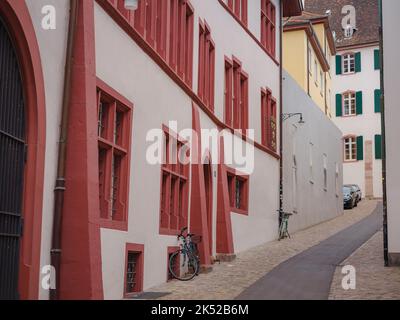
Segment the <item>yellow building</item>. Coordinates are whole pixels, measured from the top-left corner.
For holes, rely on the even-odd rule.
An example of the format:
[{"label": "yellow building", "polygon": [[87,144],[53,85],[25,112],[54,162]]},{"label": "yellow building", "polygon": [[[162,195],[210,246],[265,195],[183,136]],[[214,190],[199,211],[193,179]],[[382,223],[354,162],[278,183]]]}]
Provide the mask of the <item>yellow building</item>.
[{"label": "yellow building", "polygon": [[308,94],[329,118],[332,114],[331,108],[332,94],[332,79],[330,62],[333,60],[330,58],[336,54],[335,41],[330,26],[328,16],[322,16],[307,12],[303,12],[302,16],[293,17],[289,18],[284,21],[283,48],[283,66],[287,71]]}]

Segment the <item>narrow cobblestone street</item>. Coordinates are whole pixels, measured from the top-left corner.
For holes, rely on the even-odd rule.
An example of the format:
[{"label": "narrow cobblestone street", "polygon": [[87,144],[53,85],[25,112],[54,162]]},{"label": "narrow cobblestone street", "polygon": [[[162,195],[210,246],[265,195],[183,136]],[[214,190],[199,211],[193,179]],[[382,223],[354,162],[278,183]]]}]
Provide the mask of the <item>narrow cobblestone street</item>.
[{"label": "narrow cobblestone street", "polygon": [[[197,299],[226,300],[233,299],[250,286],[281,263],[318,244],[322,241],[358,222],[371,214],[375,209],[379,202],[372,200],[370,201],[366,200],[360,203],[358,207],[350,211],[345,211],[344,215],[337,218],[312,227],[294,234],[291,240],[280,241],[275,241],[238,254],[236,259],[232,262],[228,263],[215,264],[212,272],[207,274],[202,274],[192,281],[186,282],[172,281],[155,288],[148,290],[148,292],[162,292],[168,294],[160,299],[172,300],[179,299]],[[333,296],[339,297],[339,289]],[[382,257],[378,256],[370,259],[379,259]],[[400,288],[400,286],[392,285],[396,288]],[[355,259],[358,259],[356,254]]]}]

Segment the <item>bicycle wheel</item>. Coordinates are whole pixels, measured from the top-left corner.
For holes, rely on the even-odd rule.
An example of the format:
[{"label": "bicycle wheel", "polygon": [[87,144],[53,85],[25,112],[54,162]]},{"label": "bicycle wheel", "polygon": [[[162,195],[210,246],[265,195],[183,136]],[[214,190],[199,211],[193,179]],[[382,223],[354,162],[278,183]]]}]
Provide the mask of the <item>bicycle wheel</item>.
[{"label": "bicycle wheel", "polygon": [[176,279],[183,281],[188,281],[193,279],[199,272],[199,262],[196,256],[189,252],[182,250],[180,250],[173,253],[170,258],[169,265],[169,270],[172,276]]}]

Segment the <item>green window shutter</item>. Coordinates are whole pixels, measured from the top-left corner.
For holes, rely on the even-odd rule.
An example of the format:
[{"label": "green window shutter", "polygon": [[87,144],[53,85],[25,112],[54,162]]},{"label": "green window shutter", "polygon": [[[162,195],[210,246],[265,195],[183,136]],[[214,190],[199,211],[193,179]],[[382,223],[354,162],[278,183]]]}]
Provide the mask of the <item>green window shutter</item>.
[{"label": "green window shutter", "polygon": [[336,55],[336,73],[337,75],[341,75],[342,73],[342,56],[340,55]]},{"label": "green window shutter", "polygon": [[380,135],[375,135],[375,159],[380,160],[378,159],[382,159],[382,136]]},{"label": "green window shutter", "polygon": [[360,161],[364,160],[364,141],[363,136],[359,136],[358,138],[357,136],[357,160]]},{"label": "green window shutter", "polygon": [[380,50],[376,49],[375,51],[374,49],[374,66],[375,70],[380,70]]},{"label": "green window shutter", "polygon": [[337,94],[336,97],[336,117],[341,117],[343,115],[342,112],[342,107],[343,109],[342,102],[342,96],[341,94]]},{"label": "green window shutter", "polygon": [[362,91],[358,91],[360,92],[356,92],[356,114],[358,115],[362,115],[363,111],[363,95]]},{"label": "green window shutter", "polygon": [[380,113],[381,111],[381,91],[380,89],[376,89],[375,92],[375,113]]},{"label": "green window shutter", "polygon": [[355,72],[361,72],[361,52],[357,52],[355,55]]}]

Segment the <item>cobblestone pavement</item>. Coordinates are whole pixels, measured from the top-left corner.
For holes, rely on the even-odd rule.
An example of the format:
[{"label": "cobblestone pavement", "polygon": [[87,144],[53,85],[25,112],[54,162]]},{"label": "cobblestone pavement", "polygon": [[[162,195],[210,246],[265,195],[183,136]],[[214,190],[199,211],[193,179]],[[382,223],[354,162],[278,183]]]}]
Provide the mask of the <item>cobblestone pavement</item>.
[{"label": "cobblestone pavement", "polygon": [[[383,247],[383,232],[380,231],[337,268],[332,283],[330,295],[329,299],[334,300],[389,300],[400,299],[400,267],[384,268]],[[344,276],[341,274],[342,266],[351,265],[355,267],[356,271],[356,289],[347,291],[342,288],[341,283]]]},{"label": "cobblestone pavement", "polygon": [[284,261],[317,244],[353,224],[361,220],[373,212],[377,205],[377,201],[371,200],[372,201],[364,200],[358,207],[350,211],[345,211],[344,215],[338,217],[332,220],[293,234],[291,240],[277,241],[271,242],[237,254],[237,258],[233,262],[217,264],[213,265],[213,271],[207,274],[201,274],[192,281],[186,282],[172,281],[146,291],[151,292],[165,292],[172,293],[160,299],[171,300],[193,299],[200,300],[231,300],[238,296],[240,293]]}]

